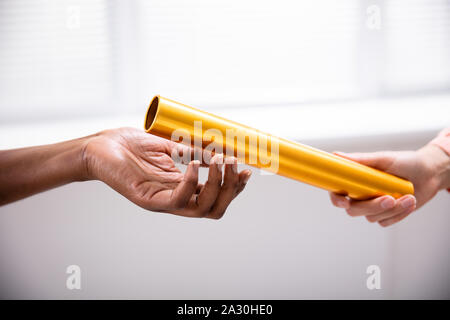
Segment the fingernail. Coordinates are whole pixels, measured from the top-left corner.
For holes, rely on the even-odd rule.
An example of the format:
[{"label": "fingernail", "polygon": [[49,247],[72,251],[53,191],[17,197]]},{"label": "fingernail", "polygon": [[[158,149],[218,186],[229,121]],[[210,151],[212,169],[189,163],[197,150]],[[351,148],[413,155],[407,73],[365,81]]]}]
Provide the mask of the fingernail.
[{"label": "fingernail", "polygon": [[230,164],[231,164],[231,168],[234,173],[237,173],[237,158],[233,157],[230,157],[225,159],[225,163]]},{"label": "fingernail", "polygon": [[405,209],[412,207],[415,203],[415,198],[411,197],[407,197],[401,200],[401,206]]},{"label": "fingernail", "polygon": [[390,209],[394,207],[395,205],[395,201],[391,196],[387,197],[381,201],[381,207],[384,209]]},{"label": "fingernail", "polygon": [[238,172],[238,168],[237,159],[235,159],[232,165],[232,170],[235,174],[236,173]]},{"label": "fingernail", "polygon": [[198,160],[194,160],[191,162],[195,169],[196,168],[197,169],[200,165],[200,161]]},{"label": "fingernail", "polygon": [[246,184],[251,176],[253,174],[251,173],[253,172],[249,171],[244,178],[243,183]]},{"label": "fingernail", "polygon": [[214,156],[213,159],[214,163],[218,164],[219,165],[223,164],[223,156],[222,154],[218,154]]},{"label": "fingernail", "polygon": [[223,163],[217,163],[216,165],[219,172],[221,173],[222,171]]},{"label": "fingernail", "polygon": [[212,162],[214,164],[215,164],[219,172],[222,172],[223,158],[223,156],[221,155],[217,155],[213,157]]},{"label": "fingernail", "polygon": [[226,163],[224,164],[232,164],[233,162],[234,157],[226,157],[224,162]]}]

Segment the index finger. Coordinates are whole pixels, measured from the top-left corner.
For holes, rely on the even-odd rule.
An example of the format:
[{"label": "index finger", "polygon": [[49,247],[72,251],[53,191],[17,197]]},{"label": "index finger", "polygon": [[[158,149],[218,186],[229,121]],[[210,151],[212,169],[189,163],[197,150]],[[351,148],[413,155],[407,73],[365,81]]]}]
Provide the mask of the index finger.
[{"label": "index finger", "polygon": [[171,148],[170,155],[174,162],[181,163],[187,165],[190,161],[195,160],[199,160],[202,167],[208,167],[210,164],[203,161],[204,157],[204,152],[201,148],[188,146],[181,143],[174,142],[169,140],[169,144]]}]

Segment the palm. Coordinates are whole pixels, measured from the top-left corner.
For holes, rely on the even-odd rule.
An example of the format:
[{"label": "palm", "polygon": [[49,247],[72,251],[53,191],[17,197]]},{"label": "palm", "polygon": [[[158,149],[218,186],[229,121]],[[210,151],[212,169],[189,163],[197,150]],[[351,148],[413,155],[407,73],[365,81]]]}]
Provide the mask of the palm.
[{"label": "palm", "polygon": [[117,130],[105,131],[101,138],[92,142],[90,146],[94,151],[97,156],[92,158],[101,160],[89,164],[89,168],[98,178],[106,183],[126,197],[137,204],[146,208],[152,206],[152,195],[161,190],[174,187],[182,180],[183,175],[169,155],[172,148],[171,142],[155,136],[147,134],[140,130],[129,128],[122,128]]},{"label": "palm", "polygon": [[433,197],[439,189],[439,179],[430,163],[429,150],[423,148],[417,151],[387,152],[363,153],[356,153],[350,154],[336,153],[344,157],[409,180],[414,184],[414,196],[410,195],[405,195],[398,199],[395,199],[389,196],[382,196],[374,199],[363,201],[353,200],[349,199],[344,196],[332,193],[330,194],[333,204],[341,208],[345,208],[350,216],[365,216],[368,221],[373,222],[377,222],[382,226],[388,226],[402,220],[417,208],[421,207]]},{"label": "palm", "polygon": [[[217,201],[226,203],[225,209],[234,197],[243,189],[245,176],[249,175],[247,171],[240,175],[232,173],[229,167],[228,180],[226,186],[227,170],[223,185],[229,189],[229,184],[233,184],[233,197],[227,196],[225,200],[220,199],[222,176],[217,166],[210,168],[210,178],[220,181],[214,182],[213,187],[204,188],[198,181],[198,165],[191,162],[185,174],[176,167],[171,157],[173,153],[182,156],[188,154],[191,159],[192,149],[177,143],[157,137],[134,128],[122,128],[102,132],[90,142],[87,148],[89,174],[107,184],[130,200],[143,208],[155,211],[168,212],[190,216],[196,216],[205,215],[214,208],[220,205],[217,216],[222,215],[224,211],[223,205],[216,204]],[[197,202],[197,196],[202,198],[208,206],[201,208]]]},{"label": "palm", "polygon": [[433,179],[433,173],[426,167],[425,162],[421,160],[416,151],[401,151],[397,152],[384,152],[385,157],[376,167],[379,169],[406,179],[413,183],[415,190],[414,194],[417,200],[417,204],[416,208],[420,207],[433,197],[436,193],[437,187],[434,185],[438,182]]}]

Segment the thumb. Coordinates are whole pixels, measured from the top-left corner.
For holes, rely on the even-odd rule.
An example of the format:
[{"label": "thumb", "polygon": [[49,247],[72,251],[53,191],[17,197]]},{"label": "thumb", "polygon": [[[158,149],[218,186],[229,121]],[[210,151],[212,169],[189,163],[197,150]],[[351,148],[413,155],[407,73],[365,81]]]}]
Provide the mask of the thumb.
[{"label": "thumb", "polygon": [[393,163],[395,158],[391,152],[381,151],[383,152],[363,153],[355,153],[333,152],[334,154],[347,159],[381,170],[386,172],[390,168]]}]

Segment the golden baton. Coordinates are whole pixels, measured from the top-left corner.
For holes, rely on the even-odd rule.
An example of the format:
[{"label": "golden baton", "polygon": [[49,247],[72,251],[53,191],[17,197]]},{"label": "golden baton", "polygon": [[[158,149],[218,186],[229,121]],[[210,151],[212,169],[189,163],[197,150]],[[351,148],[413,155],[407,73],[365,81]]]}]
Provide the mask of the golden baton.
[{"label": "golden baton", "polygon": [[390,195],[397,198],[407,194],[414,194],[414,188],[411,182],[387,173],[329,153],[315,148],[264,133],[257,130],[192,107],[156,95],[152,100],[147,111],[145,122],[145,128],[146,132],[168,139],[219,153],[226,152],[226,156],[234,156],[244,163],[274,172],[280,175],[290,178],[330,191],[349,196],[354,199],[364,200],[383,195]]}]

